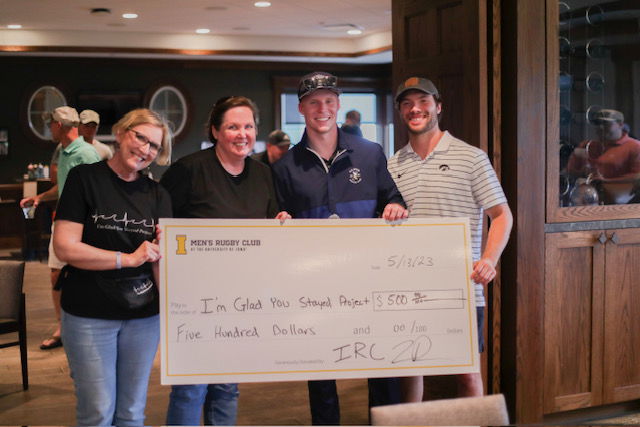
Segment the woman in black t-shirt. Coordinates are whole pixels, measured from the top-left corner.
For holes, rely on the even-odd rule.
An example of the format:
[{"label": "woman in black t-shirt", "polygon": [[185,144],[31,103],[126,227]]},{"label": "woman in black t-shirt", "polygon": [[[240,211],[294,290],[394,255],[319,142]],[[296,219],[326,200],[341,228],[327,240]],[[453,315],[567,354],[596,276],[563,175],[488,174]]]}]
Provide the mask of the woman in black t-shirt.
[{"label": "woman in black t-shirt", "polygon": [[[160,183],[170,192],[175,217],[184,218],[274,218],[283,220],[291,217],[285,212],[279,212],[269,166],[246,156],[252,151],[257,135],[258,109],[252,101],[245,97],[234,96],[222,98],[217,101],[210,115],[208,130],[210,140],[215,144],[212,148],[194,153],[179,160],[166,171]],[[236,425],[238,389],[237,384],[172,385],[166,425],[198,425],[203,411],[205,425]]]},{"label": "woman in black t-shirt", "polygon": [[154,160],[159,164],[167,164],[171,154],[171,133],[164,119],[155,112],[145,109],[137,109],[126,114],[113,128],[118,148],[112,159],[89,165],[81,165],[71,170],[59,202],[53,239],[56,255],[70,265],[62,271],[62,337],[76,391],[78,425],[115,425],[122,426],[143,425],[148,380],[159,339],[158,296],[157,292],[159,251],[157,222],[159,217],[171,217],[171,203],[168,193],[157,183],[140,173]]}]

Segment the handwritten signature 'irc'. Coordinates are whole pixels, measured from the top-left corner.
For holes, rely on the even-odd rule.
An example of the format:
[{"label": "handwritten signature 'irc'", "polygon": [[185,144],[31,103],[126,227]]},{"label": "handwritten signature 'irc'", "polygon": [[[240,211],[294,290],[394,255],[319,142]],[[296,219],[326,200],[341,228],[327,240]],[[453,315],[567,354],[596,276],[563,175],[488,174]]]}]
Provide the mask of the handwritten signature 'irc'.
[{"label": "handwritten signature 'irc'", "polygon": [[432,347],[432,340],[426,335],[420,335],[414,339],[407,339],[393,346],[390,355],[386,355],[378,349],[376,343],[367,343],[358,341],[340,346],[332,349],[333,353],[337,353],[337,357],[334,361],[334,363],[342,362],[351,359],[367,359],[379,361],[390,359],[392,364],[407,362],[414,362],[427,360],[426,356],[428,355]]}]

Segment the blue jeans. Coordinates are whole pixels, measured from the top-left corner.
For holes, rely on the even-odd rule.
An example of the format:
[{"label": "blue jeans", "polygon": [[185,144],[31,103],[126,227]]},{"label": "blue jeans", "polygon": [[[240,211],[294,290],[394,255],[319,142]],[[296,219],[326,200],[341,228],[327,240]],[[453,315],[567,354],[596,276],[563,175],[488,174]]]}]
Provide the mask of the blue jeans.
[{"label": "blue jeans", "polygon": [[172,385],[167,415],[167,425],[200,425],[200,417],[204,413],[204,425],[236,425],[239,390],[236,382],[226,384]]},{"label": "blue jeans", "polygon": [[159,341],[159,315],[146,318],[126,320],[111,320],[80,317],[62,311],[62,337],[74,384],[77,401],[77,425],[112,426],[144,426],[144,417],[149,377]]},{"label": "blue jeans", "polygon": [[[312,425],[340,425],[340,413],[339,400],[336,387],[336,380],[315,380],[308,381],[309,401],[311,411]],[[372,378],[368,379],[369,399],[369,408],[377,406],[401,403],[401,394],[399,378]]]}]

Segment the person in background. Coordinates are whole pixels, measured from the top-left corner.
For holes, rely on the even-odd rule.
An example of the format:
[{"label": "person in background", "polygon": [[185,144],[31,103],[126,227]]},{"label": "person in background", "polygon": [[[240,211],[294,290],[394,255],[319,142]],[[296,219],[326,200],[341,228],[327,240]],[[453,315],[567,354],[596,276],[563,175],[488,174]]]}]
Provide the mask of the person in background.
[{"label": "person in background", "polygon": [[[276,218],[283,220],[290,217],[284,212],[279,212],[270,169],[264,164],[249,157],[256,141],[258,118],[258,109],[251,99],[240,96],[229,96],[218,100],[211,111],[206,132],[214,146],[182,158],[176,162],[164,173],[161,183],[171,195],[174,217],[181,218]],[[234,383],[222,384],[172,385],[166,423],[170,425],[199,425],[204,411],[204,425],[235,425],[237,416],[238,386]]]},{"label": "person in background", "polygon": [[[281,160],[273,165],[276,188],[281,208],[296,218],[369,218],[382,217],[389,221],[406,218],[407,214],[402,197],[386,168],[386,159],[381,146],[354,135],[347,134],[337,127],[336,118],[340,107],[339,90],[336,76],[323,72],[313,72],[301,78],[298,91],[299,111],[304,117],[306,127],[301,141],[285,154]],[[340,421],[340,409],[335,380],[316,380],[308,382],[312,424],[317,425],[338,425]],[[400,391],[397,378],[369,378],[369,406],[400,403]]]},{"label": "person in background", "polygon": [[589,182],[594,181],[600,189],[602,200],[605,204],[622,204],[629,203],[632,198],[640,180],[640,141],[629,136],[628,131],[628,126],[625,126],[623,113],[617,110],[609,109],[603,109],[595,113],[592,123],[596,128],[597,139],[583,141],[573,151],[569,158],[567,172],[575,178],[588,178]]},{"label": "person in background", "polygon": [[361,137],[363,136],[362,132],[360,128],[361,120],[361,114],[356,110],[351,110],[346,113],[345,122],[342,124],[341,129],[344,132],[355,135]]},{"label": "person in background", "polygon": [[100,117],[98,113],[92,110],[87,109],[82,111],[79,115],[80,121],[78,128],[78,133],[84,138],[85,142],[89,143],[94,146],[95,149],[103,160],[107,160],[114,156],[111,147],[101,142],[95,138],[100,121]]},{"label": "person in background", "polygon": [[258,153],[251,155],[252,158],[265,164],[270,166],[281,158],[289,150],[291,142],[289,136],[281,130],[274,130],[268,135],[266,149],[264,152]]},{"label": "person in background", "polygon": [[[452,136],[449,132],[440,130],[439,121],[442,105],[440,95],[434,84],[428,79],[413,77],[403,82],[396,91],[395,101],[402,120],[408,131],[409,143],[388,160],[388,168],[407,204],[411,217],[469,217],[472,240],[473,271],[470,277],[475,284],[478,330],[479,352],[483,349],[484,288],[495,276],[497,263],[510,235],[513,219],[503,191],[485,152]],[[483,392],[482,378],[480,373],[456,375],[459,396],[481,396]],[[423,401],[423,376],[403,378],[403,399],[408,402]],[[484,251],[481,252],[483,220],[486,214],[491,221]]]},{"label": "person in background", "polygon": [[140,173],[154,160],[161,165],[167,164],[171,154],[171,133],[164,119],[156,113],[147,109],[136,109],[128,113],[113,126],[117,148],[113,157],[107,161],[77,166],[70,172],[59,201],[53,238],[55,251],[62,260],[69,264],[62,273],[62,335],[77,398],[76,423],[83,426],[144,426],[144,413],[149,377],[159,341],[158,264],[160,258],[158,218],[171,216],[170,197],[159,184]]},{"label": "person in background", "polygon": [[[97,162],[101,160],[93,146],[86,144],[83,138],[78,133],[79,117],[77,112],[74,108],[67,106],[57,108],[45,118],[49,121],[49,128],[54,142],[59,143],[60,148],[56,172],[56,186],[58,199],[62,192],[69,171],[74,167],[81,164]],[[62,346],[60,327],[61,312],[60,305],[60,290],[56,287],[60,272],[66,263],[58,259],[53,248],[53,238],[49,245],[48,265],[51,270],[52,298],[58,324],[52,335],[41,343],[40,349],[48,350]],[[32,198],[23,199],[20,204],[24,207],[32,205],[36,206],[41,201],[53,196],[49,190]],[[54,230],[54,226],[52,226],[52,237]]]}]

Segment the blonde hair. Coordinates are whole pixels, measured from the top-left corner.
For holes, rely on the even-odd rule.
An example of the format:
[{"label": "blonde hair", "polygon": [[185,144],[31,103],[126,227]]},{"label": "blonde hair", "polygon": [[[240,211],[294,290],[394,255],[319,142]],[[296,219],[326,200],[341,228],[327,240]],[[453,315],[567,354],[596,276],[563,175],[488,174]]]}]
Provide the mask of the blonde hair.
[{"label": "blonde hair", "polygon": [[116,123],[112,127],[112,133],[117,136],[119,133],[123,133],[129,130],[133,127],[144,124],[149,124],[161,128],[163,132],[161,144],[162,149],[154,161],[159,165],[168,165],[171,160],[172,137],[172,133],[166,121],[161,115],[154,111],[144,108],[140,108],[128,112]]}]

